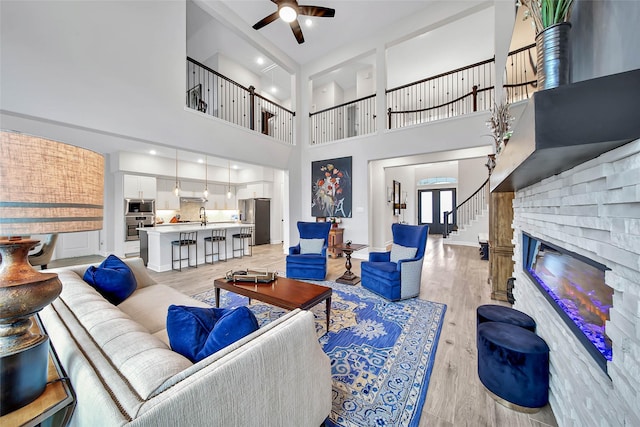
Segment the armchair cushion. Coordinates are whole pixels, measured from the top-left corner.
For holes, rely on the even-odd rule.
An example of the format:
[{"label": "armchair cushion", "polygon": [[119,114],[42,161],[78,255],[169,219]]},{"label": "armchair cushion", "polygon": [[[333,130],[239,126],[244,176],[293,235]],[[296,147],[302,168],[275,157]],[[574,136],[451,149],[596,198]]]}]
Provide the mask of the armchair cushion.
[{"label": "armchair cushion", "polygon": [[418,248],[414,247],[407,247],[394,243],[393,242],[392,247],[390,254],[390,261],[396,263],[401,260],[412,259],[415,257]]},{"label": "armchair cushion", "polygon": [[83,276],[83,280],[93,287],[106,299],[111,303],[115,305],[119,304],[127,298],[136,290],[137,284],[135,276],[129,267],[115,255],[111,254],[98,266],[92,266],[88,267]]},{"label": "armchair cushion", "polygon": [[314,238],[310,239],[300,238],[300,254],[321,254],[325,241],[324,239],[318,238]]},{"label": "armchair cushion", "polygon": [[369,261],[372,262],[390,262],[390,252],[370,252],[369,255]]}]

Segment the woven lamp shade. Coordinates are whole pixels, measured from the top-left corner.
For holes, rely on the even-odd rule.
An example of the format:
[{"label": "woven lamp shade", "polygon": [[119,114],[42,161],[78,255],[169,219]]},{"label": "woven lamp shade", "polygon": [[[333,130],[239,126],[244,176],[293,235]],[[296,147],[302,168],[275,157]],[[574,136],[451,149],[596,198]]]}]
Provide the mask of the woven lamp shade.
[{"label": "woven lamp shade", "polygon": [[0,235],[8,236],[102,230],[103,216],[104,160],[102,155],[85,149],[33,136],[12,132],[2,131],[0,149]]},{"label": "woven lamp shade", "polygon": [[63,288],[56,273],[35,271],[28,261],[28,251],[39,242],[23,235],[44,234],[99,230],[103,223],[104,160],[102,155],[62,143],[14,132],[1,131],[0,148],[0,381],[0,416],[23,407],[38,398],[45,389],[47,382],[49,339],[46,335],[31,332],[32,317],[57,297]]}]

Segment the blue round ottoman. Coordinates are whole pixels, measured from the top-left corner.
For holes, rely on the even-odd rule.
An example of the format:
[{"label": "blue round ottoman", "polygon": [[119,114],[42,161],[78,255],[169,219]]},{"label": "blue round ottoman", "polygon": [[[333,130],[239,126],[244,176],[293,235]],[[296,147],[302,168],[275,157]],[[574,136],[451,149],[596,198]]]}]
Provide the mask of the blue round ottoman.
[{"label": "blue round ottoman", "polygon": [[510,408],[525,412],[535,412],[548,403],[549,375],[549,348],[545,341],[529,330],[516,326],[504,323],[492,322],[484,322],[478,326],[478,374],[482,383],[490,393],[498,402]]},{"label": "blue round ottoman", "polygon": [[528,315],[522,312],[509,307],[498,305],[486,304],[488,305],[482,305],[477,308],[477,326],[484,322],[500,322],[522,327],[531,331],[531,332],[535,332],[536,328],[536,321]]}]

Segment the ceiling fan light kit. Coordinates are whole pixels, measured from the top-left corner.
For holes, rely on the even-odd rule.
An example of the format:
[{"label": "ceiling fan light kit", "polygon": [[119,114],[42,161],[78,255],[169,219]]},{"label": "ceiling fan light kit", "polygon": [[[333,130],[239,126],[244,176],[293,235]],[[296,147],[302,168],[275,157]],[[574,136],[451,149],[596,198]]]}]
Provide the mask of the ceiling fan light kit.
[{"label": "ceiling fan light kit", "polygon": [[288,23],[290,23],[294,21],[297,17],[297,12],[291,5],[287,4],[284,4],[280,6],[279,11],[279,15],[282,20]]},{"label": "ceiling fan light kit", "polygon": [[270,0],[278,6],[278,10],[262,19],[252,26],[254,29],[258,30],[276,20],[280,17],[285,22],[289,24],[296,39],[299,44],[304,43],[304,37],[298,19],[298,15],[321,17],[335,17],[335,9],[317,6],[299,6],[296,0]]}]

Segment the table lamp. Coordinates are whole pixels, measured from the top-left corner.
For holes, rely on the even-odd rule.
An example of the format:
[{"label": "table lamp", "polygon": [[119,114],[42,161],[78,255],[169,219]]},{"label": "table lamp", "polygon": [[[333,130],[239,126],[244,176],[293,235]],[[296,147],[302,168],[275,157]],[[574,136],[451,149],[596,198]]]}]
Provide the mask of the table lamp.
[{"label": "table lamp", "polygon": [[56,273],[38,272],[28,262],[28,252],[39,242],[28,237],[32,234],[42,234],[102,230],[103,216],[104,161],[102,154],[51,140],[3,130],[0,141],[0,373],[1,394],[0,399],[0,416],[33,402],[44,391],[47,380],[49,339],[46,335],[34,334],[30,330],[32,324],[31,317],[55,299],[63,289]]}]

